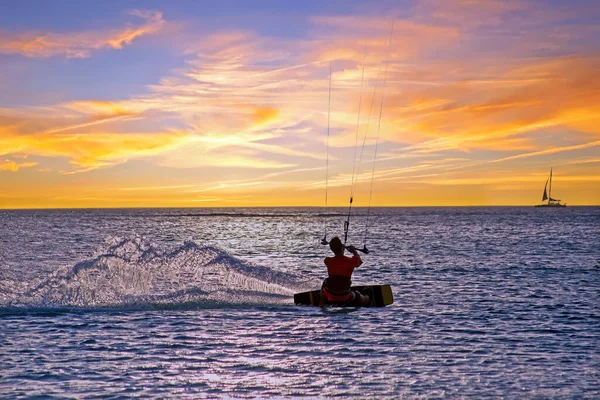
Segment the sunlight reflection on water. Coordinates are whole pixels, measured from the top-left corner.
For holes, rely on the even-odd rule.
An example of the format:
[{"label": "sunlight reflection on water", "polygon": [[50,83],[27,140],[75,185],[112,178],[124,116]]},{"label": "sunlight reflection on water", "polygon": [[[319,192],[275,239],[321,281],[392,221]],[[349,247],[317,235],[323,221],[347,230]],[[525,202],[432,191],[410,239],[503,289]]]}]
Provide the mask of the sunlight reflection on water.
[{"label": "sunlight reflection on water", "polygon": [[[569,208],[553,215],[552,229],[547,229],[548,216],[532,208],[376,209],[367,246],[373,250],[354,277],[355,283],[381,282],[393,285],[395,304],[381,309],[326,309],[292,306],[291,295],[296,289],[317,287],[325,271],[321,263],[328,249],[318,244],[323,232],[323,218],[341,227],[342,215],[315,217],[316,209],[243,210],[246,216],[231,216],[220,210],[158,210],[2,211],[0,289],[0,358],[2,362],[1,396],[34,395],[84,397],[101,396],[186,397],[392,397],[600,397],[600,346],[599,207]],[[361,216],[357,215],[352,243],[362,246]]]}]

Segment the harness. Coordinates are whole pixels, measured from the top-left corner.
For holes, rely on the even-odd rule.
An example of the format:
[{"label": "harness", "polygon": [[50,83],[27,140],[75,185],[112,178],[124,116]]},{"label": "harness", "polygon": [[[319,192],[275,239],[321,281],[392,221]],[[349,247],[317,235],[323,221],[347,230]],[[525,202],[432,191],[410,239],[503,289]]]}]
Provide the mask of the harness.
[{"label": "harness", "polygon": [[350,291],[351,283],[351,279],[347,277],[340,275],[331,275],[324,280],[322,287],[326,289],[331,294],[337,296],[342,296],[347,295]]},{"label": "harness", "polygon": [[[347,277],[339,275],[332,275],[325,279],[321,288],[320,305],[323,306],[328,302],[334,304],[345,304],[354,301],[356,295],[350,290],[351,284],[351,279]],[[329,299],[328,295],[341,298],[339,300],[335,299]]]}]

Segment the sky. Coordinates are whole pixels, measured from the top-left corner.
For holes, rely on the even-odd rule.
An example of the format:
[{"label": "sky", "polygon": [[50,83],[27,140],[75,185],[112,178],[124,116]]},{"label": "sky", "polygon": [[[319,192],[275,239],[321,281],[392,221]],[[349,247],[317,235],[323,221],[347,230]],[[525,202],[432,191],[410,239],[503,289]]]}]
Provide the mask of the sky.
[{"label": "sky", "polygon": [[0,208],[347,206],[351,195],[355,206],[539,205],[551,167],[553,171],[552,197],[572,205],[600,205],[600,8],[595,1],[522,0],[270,1],[116,1],[112,2],[0,0]]}]

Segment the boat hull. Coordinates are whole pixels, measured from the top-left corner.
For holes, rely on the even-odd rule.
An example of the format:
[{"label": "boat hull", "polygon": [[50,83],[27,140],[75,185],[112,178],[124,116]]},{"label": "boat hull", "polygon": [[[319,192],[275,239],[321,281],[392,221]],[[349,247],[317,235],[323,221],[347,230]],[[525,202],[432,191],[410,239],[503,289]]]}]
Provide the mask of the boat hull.
[{"label": "boat hull", "polygon": [[535,207],[539,207],[554,208],[560,208],[568,206],[565,204],[540,204],[538,205],[533,206]]},{"label": "boat hull", "polygon": [[[370,305],[366,305],[363,307],[383,307],[393,303],[393,296],[390,285],[364,285],[362,286],[352,286],[350,290],[355,290],[370,297],[372,301]],[[296,293],[294,296],[294,300],[295,304],[299,305],[320,306],[321,296],[320,290],[307,291],[309,292]],[[325,304],[328,306],[344,306],[344,304]]]}]

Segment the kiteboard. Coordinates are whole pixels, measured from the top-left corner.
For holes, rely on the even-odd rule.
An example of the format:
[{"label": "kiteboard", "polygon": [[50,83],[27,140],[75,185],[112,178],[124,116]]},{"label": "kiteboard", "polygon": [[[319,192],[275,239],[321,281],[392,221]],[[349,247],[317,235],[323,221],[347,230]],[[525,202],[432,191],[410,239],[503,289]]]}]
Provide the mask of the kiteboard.
[{"label": "kiteboard", "polygon": [[[390,285],[366,285],[364,286],[352,286],[351,289],[359,292],[370,297],[371,301],[369,305],[365,305],[362,307],[383,307],[393,303],[393,294]],[[297,293],[294,296],[294,304],[301,305],[320,306],[321,298],[321,290],[314,290],[312,291]],[[325,303],[325,305],[344,306],[344,304],[329,304]]]}]

